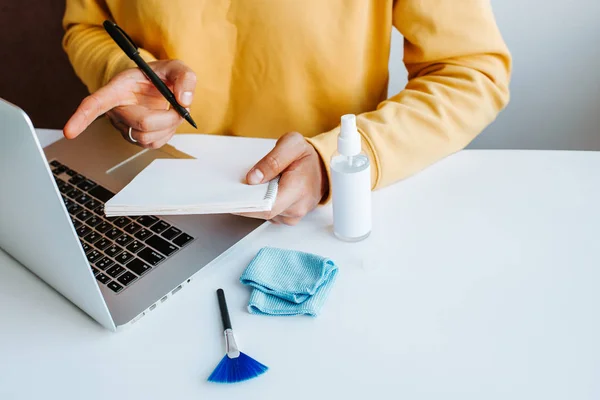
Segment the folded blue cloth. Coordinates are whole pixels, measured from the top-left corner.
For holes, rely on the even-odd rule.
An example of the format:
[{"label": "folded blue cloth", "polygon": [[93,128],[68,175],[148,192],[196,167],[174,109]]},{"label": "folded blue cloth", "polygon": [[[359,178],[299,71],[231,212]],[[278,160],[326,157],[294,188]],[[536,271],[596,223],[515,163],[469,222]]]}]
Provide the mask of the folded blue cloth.
[{"label": "folded blue cloth", "polygon": [[304,314],[316,317],[321,309],[327,297],[336,278],[338,268],[333,261],[325,257],[293,250],[265,247],[259,251],[243,273],[239,280],[244,284],[253,287],[248,307],[249,313],[267,315],[299,315]]}]

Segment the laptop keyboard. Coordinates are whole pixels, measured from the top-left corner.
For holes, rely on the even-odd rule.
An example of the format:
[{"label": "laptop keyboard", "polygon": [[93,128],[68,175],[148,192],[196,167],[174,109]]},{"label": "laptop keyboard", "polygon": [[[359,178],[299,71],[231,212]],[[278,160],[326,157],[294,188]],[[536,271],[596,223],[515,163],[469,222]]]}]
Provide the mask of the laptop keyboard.
[{"label": "laptop keyboard", "polygon": [[194,238],[180,229],[155,216],[125,217],[104,217],[104,203],[114,196],[112,192],[59,162],[54,160],[49,163],[56,182],[92,270],[98,282],[106,286],[116,293],[120,293],[136,282],[151,270],[172,256],[183,247],[192,242]]}]

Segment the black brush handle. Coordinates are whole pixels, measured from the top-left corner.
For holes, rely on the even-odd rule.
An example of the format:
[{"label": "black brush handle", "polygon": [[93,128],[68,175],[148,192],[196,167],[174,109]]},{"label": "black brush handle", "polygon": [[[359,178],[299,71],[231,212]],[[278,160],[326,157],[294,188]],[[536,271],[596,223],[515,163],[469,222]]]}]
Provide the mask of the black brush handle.
[{"label": "black brush handle", "polygon": [[219,306],[224,330],[231,329],[232,329],[232,327],[229,314],[224,292],[223,289],[218,289],[217,292]]}]

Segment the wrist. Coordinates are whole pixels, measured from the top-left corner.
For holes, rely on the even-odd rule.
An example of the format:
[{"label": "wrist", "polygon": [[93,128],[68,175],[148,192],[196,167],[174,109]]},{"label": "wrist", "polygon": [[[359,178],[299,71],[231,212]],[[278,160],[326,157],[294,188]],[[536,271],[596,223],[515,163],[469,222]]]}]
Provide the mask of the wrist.
[{"label": "wrist", "polygon": [[315,149],[315,151],[319,160],[321,178],[320,193],[319,202],[321,202],[328,197],[330,185],[329,182],[329,177],[325,163],[323,159]]}]

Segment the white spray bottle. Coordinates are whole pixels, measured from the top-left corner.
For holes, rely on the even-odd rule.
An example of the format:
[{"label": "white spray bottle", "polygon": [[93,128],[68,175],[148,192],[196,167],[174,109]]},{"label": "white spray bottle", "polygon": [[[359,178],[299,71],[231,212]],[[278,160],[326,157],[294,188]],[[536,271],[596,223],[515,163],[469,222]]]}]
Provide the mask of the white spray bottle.
[{"label": "white spray bottle", "polygon": [[369,158],[361,149],[361,137],[356,127],[356,115],[348,114],[341,117],[341,129],[338,139],[338,150],[332,157],[330,163],[333,210],[334,234],[340,239],[346,241],[359,241],[368,237],[371,231],[371,175]]}]

